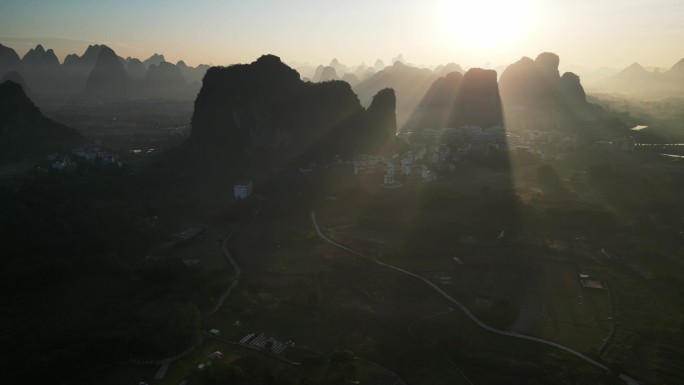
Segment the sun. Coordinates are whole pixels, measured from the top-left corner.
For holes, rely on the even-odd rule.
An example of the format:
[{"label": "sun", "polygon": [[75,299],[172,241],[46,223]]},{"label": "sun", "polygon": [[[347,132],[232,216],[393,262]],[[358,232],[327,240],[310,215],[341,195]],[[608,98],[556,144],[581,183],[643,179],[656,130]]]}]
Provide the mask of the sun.
[{"label": "sun", "polygon": [[526,38],[535,21],[534,15],[535,11],[534,0],[440,0],[436,8],[436,16],[438,32],[444,39],[446,43],[480,51],[491,51],[503,49]]}]

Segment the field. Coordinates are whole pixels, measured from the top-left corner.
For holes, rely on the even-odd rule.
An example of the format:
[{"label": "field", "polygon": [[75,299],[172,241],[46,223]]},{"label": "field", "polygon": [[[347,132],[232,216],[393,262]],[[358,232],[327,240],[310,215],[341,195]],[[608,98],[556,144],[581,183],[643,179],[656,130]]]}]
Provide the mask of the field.
[{"label": "field", "polygon": [[[494,334],[482,329],[422,281],[373,264],[371,260],[334,247],[317,236],[310,214],[313,208],[324,232],[333,240],[362,253],[423,276],[465,305],[479,320],[499,330],[539,337],[567,346],[637,378],[676,378],[679,368],[667,358],[667,353],[682,354],[677,332],[682,323],[681,312],[665,310],[677,301],[677,290],[664,290],[655,277],[676,280],[669,270],[679,259],[659,255],[657,261],[629,251],[631,246],[609,234],[625,219],[601,224],[605,217],[599,193],[591,201],[548,197],[541,193],[534,179],[534,167],[518,169],[519,179],[514,184],[508,171],[467,168],[431,184],[418,184],[387,190],[368,180],[319,176],[235,206],[218,187],[199,199],[181,189],[158,205],[157,212],[168,213],[169,233],[198,225],[206,230],[202,239],[159,253],[170,259],[200,259],[199,268],[211,276],[216,294],[226,287],[233,274],[221,252],[219,240],[235,229],[228,248],[242,270],[239,284],[216,314],[203,317],[203,329],[220,328],[223,338],[235,342],[251,332],[297,343],[283,357],[296,361],[316,362],[296,368],[265,355],[230,345],[215,348],[205,344],[194,354],[171,365],[165,384],[187,377],[204,384],[206,379],[193,377],[192,370],[211,351],[220,350],[249,377],[264,369],[279,378],[291,376],[316,383],[333,383],[343,378],[372,383],[398,377],[409,384],[460,383],[496,384],[511,376],[527,379],[520,383],[556,383],[563,372],[562,384],[614,383],[610,374],[556,348]],[[353,373],[327,361],[340,351],[350,351],[355,356]],[[580,275],[598,281],[605,289],[583,288]],[[560,225],[553,215],[576,215]],[[130,378],[143,375],[135,368],[128,368]],[[193,209],[180,204],[192,199],[197,202]],[[216,297],[207,298],[208,309]],[[311,195],[301,193],[314,186]]]}]

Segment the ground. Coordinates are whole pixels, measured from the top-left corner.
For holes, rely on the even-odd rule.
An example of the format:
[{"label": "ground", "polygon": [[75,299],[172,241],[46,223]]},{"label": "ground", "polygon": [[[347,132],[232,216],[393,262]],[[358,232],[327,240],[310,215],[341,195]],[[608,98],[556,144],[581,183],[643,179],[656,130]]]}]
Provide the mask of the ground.
[{"label": "ground", "polygon": [[[328,244],[317,235],[309,215],[313,208],[327,236],[359,252],[423,276],[463,303],[476,317],[496,329],[539,337],[570,347],[608,365],[620,364],[623,372],[640,379],[674,379],[681,369],[666,354],[681,354],[681,305],[673,291],[663,291],[656,278],[667,278],[674,266],[682,267],[679,259],[653,261],[629,252],[630,245],[598,232],[610,225],[625,231],[628,220],[613,206],[604,205],[596,192],[579,199],[546,197],[536,187],[534,166],[518,168],[515,183],[507,170],[471,167],[441,178],[431,185],[419,184],[392,190],[349,176],[314,175],[304,189],[314,186],[313,197],[295,190],[277,194],[257,195],[242,212],[230,203],[230,194],[212,193],[211,198],[199,200],[195,209],[171,210],[176,232],[195,225],[207,229],[204,238],[174,250],[160,251],[167,258],[196,259],[215,281],[218,293],[232,273],[220,249],[220,239],[235,230],[237,235],[228,248],[243,272],[237,287],[217,313],[203,318],[203,329],[219,328],[224,339],[237,342],[248,333],[260,333],[297,343],[284,357],[298,362],[331,357],[334,351],[348,350],[363,361],[353,361],[355,378],[373,384],[397,376],[408,384],[462,383],[497,384],[514,375],[522,383],[549,383],[563,373],[562,383],[613,383],[608,373],[556,348],[497,335],[481,329],[421,281],[381,267],[361,257]],[[238,365],[250,375],[266,368],[276,376],[292,376],[318,383],[334,383],[345,375],[340,365],[322,363],[294,367],[265,355],[214,340],[207,340],[191,354],[173,363],[165,379],[147,382],[174,385],[184,378],[203,383],[206,379],[192,370],[216,349],[225,353],[222,362]],[[113,379],[130,382],[152,377],[157,368],[115,366]],[[578,222],[551,228],[543,224],[557,210],[576,210]],[[581,287],[580,273],[602,282],[604,290]],[[616,225],[602,224],[602,209],[617,214]],[[495,240],[502,231],[507,235],[499,243]],[[583,216],[598,211],[587,223]]]}]

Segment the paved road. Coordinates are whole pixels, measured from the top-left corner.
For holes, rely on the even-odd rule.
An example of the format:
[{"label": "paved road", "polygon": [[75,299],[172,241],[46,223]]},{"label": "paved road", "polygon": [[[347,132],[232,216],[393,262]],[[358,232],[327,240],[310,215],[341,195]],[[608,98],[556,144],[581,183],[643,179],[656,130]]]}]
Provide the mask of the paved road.
[{"label": "paved road", "polygon": [[[558,343],[537,337],[527,335],[499,330],[492,327],[479,320],[473,313],[460,302],[451,296],[429,280],[421,276],[404,269],[391,265],[353,250],[328,238],[321,230],[315,215],[315,211],[311,211],[311,218],[316,231],[321,238],[327,242],[339,248],[361,257],[368,259],[381,266],[391,269],[420,280],[432,288],[442,296],[452,303],[460,308],[463,312],[469,318],[479,327],[493,333],[505,336],[527,340],[551,346],[565,351],[576,356],[593,365],[606,371],[611,371],[607,366],[595,360],[576,350]],[[620,374],[619,378],[629,385],[639,385],[638,381],[624,374]]]},{"label": "paved road", "polygon": [[232,291],[237,285],[241,276],[242,271],[241,270],[233,258],[227,247],[228,242],[232,237],[233,231],[224,238],[222,245],[222,251],[224,255],[233,268],[234,272],[233,276],[231,278],[232,281],[231,284],[218,300],[213,310],[208,314],[211,315],[215,314],[223,305],[225,300],[229,295]]}]

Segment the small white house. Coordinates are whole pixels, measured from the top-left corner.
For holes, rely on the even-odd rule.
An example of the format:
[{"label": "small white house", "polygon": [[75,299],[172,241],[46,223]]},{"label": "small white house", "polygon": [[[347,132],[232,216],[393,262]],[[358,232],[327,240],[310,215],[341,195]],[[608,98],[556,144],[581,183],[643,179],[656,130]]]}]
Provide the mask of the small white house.
[{"label": "small white house", "polygon": [[252,193],[252,182],[250,181],[243,181],[234,185],[234,196],[236,200],[241,200],[245,199],[251,195]]},{"label": "small white house", "polygon": [[425,166],[423,166],[421,172],[421,178],[426,182],[430,182],[435,180],[436,179],[436,175],[430,170]]},{"label": "small white house", "polygon": [[392,176],[392,178],[395,174],[396,170],[396,167],[393,162],[392,164],[391,162],[386,164],[386,174]]},{"label": "small white house", "polygon": [[395,182],[393,173],[391,174],[390,175],[389,173],[384,175],[384,184],[387,185],[393,185]]}]

